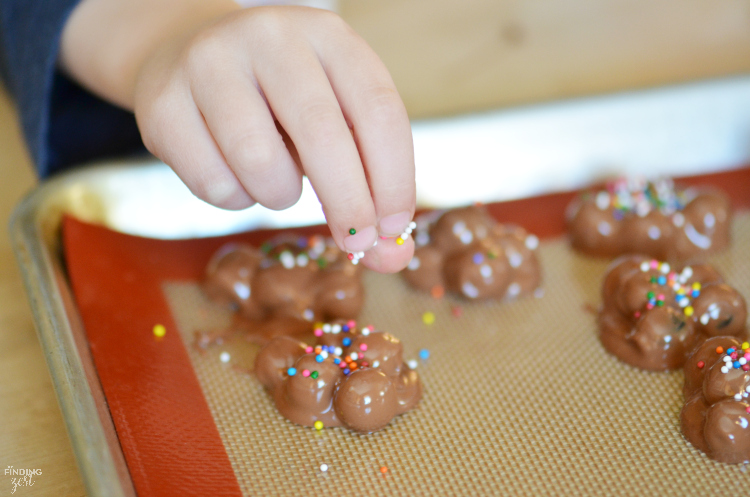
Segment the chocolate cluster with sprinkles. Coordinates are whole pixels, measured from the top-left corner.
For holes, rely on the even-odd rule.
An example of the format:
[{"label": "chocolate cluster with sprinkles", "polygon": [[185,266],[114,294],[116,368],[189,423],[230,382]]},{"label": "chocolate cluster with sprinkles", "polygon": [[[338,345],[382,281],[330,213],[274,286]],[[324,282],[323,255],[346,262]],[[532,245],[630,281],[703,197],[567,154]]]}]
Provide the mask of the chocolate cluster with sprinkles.
[{"label": "chocolate cluster with sprinkles", "polygon": [[682,433],[690,443],[713,459],[727,463],[750,463],[750,363],[750,343],[731,336],[719,336],[708,339],[691,354],[685,365],[685,381],[684,392],[686,401],[681,411],[680,417]]},{"label": "chocolate cluster with sprinkles", "polygon": [[599,337],[605,349],[626,363],[644,369],[655,371],[671,370],[682,367],[688,355],[699,345],[710,337],[726,335],[742,338],[747,336],[746,324],[747,312],[745,299],[735,289],[724,283],[718,272],[706,263],[676,268],[665,262],[640,256],[627,256],[614,262],[605,278],[602,289],[602,306],[598,315]]},{"label": "chocolate cluster with sprinkles", "polygon": [[269,391],[280,414],[293,423],[321,430],[325,428],[342,426],[360,433],[372,433],[385,427],[393,418],[414,408],[422,397],[422,386],[418,374],[403,361],[401,342],[391,334],[377,330],[372,326],[359,326],[352,319],[330,323],[315,323],[314,328],[315,344],[307,344],[288,337],[277,337],[262,348],[255,361],[254,370],[258,379]]},{"label": "chocolate cluster with sprinkles", "polygon": [[585,193],[571,203],[567,211],[567,225],[573,247],[585,254],[604,257],[612,257],[628,253],[639,253],[663,260],[687,261],[706,254],[724,249],[729,243],[731,210],[729,200],[722,192],[708,189],[678,189],[670,178],[651,179],[635,178],[619,179],[606,183],[603,189]]},{"label": "chocolate cluster with sprinkles", "polygon": [[413,258],[402,273],[409,284],[417,289],[431,292],[434,297],[448,291],[469,299],[512,299],[535,292],[541,284],[541,272],[536,252],[539,242],[538,238],[519,227],[499,223],[480,205],[430,213],[417,219],[418,229],[412,234],[416,247]]},{"label": "chocolate cluster with sprinkles", "polygon": [[364,290],[361,280],[361,268],[352,265],[330,237],[314,236],[308,237],[289,234],[272,239],[258,248],[245,244],[230,244],[218,249],[207,266],[203,288],[208,297],[237,309],[235,327],[246,331],[250,337],[262,343],[279,334],[297,335],[309,332],[310,327],[315,321],[352,318],[358,315],[364,303]]}]

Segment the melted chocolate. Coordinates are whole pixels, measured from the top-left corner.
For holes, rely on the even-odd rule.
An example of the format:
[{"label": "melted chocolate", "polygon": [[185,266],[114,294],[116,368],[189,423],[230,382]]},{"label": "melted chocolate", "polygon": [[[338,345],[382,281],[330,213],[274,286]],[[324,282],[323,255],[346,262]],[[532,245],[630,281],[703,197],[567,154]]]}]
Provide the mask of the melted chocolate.
[{"label": "melted chocolate", "polygon": [[403,363],[401,342],[388,333],[375,331],[372,327],[357,328],[355,321],[340,321],[322,325],[313,332],[317,338],[316,346],[310,346],[287,337],[276,337],[259,352],[254,368],[259,381],[269,390],[280,413],[294,423],[305,426],[313,426],[320,420],[325,427],[343,426],[360,433],[371,433],[385,427],[393,418],[414,408],[422,397],[422,387],[418,374]]},{"label": "melted chocolate", "polygon": [[661,260],[678,261],[689,261],[727,247],[729,243],[731,210],[728,198],[722,192],[714,191],[675,190],[672,180],[660,180],[653,182],[620,180],[609,184],[605,190],[586,194],[577,199],[569,206],[567,214],[568,229],[573,247],[582,252],[594,256],[611,257],[628,253],[644,254]]},{"label": "melted chocolate", "polygon": [[744,298],[734,289],[723,283],[721,277],[711,266],[700,264],[673,269],[669,264],[639,256],[627,256],[614,262],[605,278],[602,289],[603,304],[598,317],[600,339],[606,350],[628,364],[651,371],[672,370],[681,367],[695,347],[709,338],[718,335],[747,336],[746,327],[747,312]]},{"label": "melted chocolate", "polygon": [[685,392],[686,402],[681,412],[681,425],[682,433],[689,442],[715,460],[727,463],[743,463],[750,462],[750,347],[733,336],[720,336],[708,339],[692,353],[685,366]]},{"label": "melted chocolate", "polygon": [[238,320],[234,327],[243,331],[257,341],[264,342],[277,335],[299,335],[308,332],[312,323],[325,320],[355,318],[364,304],[364,290],[361,281],[361,268],[350,263],[344,253],[338,250],[332,240],[317,236],[309,238],[286,235],[266,244],[259,250],[247,245],[231,244],[221,248],[209,262],[203,287],[209,298],[234,306],[238,312]]},{"label": "melted chocolate", "polygon": [[471,299],[494,299],[513,298],[531,293],[539,287],[541,279],[540,267],[536,257],[537,238],[519,227],[498,224],[482,207],[472,206],[428,215],[417,220],[419,230],[414,234],[416,246],[414,257],[403,274],[407,282],[417,289],[429,291],[439,287]]}]

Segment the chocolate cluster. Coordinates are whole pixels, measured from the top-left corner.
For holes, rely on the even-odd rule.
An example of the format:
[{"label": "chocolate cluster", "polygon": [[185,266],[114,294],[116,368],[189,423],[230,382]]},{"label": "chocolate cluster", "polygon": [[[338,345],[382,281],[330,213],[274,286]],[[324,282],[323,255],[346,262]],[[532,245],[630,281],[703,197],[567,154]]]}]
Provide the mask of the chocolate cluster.
[{"label": "chocolate cluster", "polygon": [[611,257],[629,253],[644,254],[661,260],[676,261],[691,261],[704,255],[727,247],[729,243],[731,210],[729,200],[723,193],[712,190],[677,190],[670,178],[651,181],[641,179],[623,179],[608,183],[605,189],[582,195],[569,206],[567,213],[567,224],[573,248],[589,255]]},{"label": "chocolate cluster", "polygon": [[682,367],[690,353],[701,343],[711,337],[724,335],[745,338],[747,311],[745,299],[735,289],[724,283],[717,271],[706,263],[674,268],[667,263],[640,256],[626,256],[614,262],[605,278],[602,289],[603,304],[598,316],[599,336],[605,349],[626,363],[646,370],[657,371],[671,370]]},{"label": "chocolate cluster", "polygon": [[681,427],[683,435],[690,443],[713,459],[726,463],[750,463],[750,345],[729,335],[707,339],[700,347],[696,349],[685,364],[685,383],[684,390],[686,402],[681,412]]},{"label": "chocolate cluster", "polygon": [[263,245],[260,250],[245,244],[230,244],[219,249],[208,264],[203,287],[208,297],[236,308],[243,327],[262,341],[278,334],[293,335],[309,332],[312,323],[325,320],[355,318],[364,304],[364,291],[361,279],[361,268],[351,264],[346,255],[337,248],[332,239],[319,236],[307,237],[285,235]]},{"label": "chocolate cluster", "polygon": [[416,246],[414,255],[403,275],[408,283],[418,289],[428,291],[450,291],[471,299],[496,299],[513,298],[531,293],[539,287],[541,279],[540,267],[535,253],[538,245],[538,238],[519,227],[501,224],[494,220],[485,209],[478,205],[464,208],[432,213],[417,220],[418,230],[413,234]]},{"label": "chocolate cluster", "polygon": [[276,337],[259,352],[254,367],[257,378],[269,390],[280,413],[295,424],[317,428],[343,426],[360,433],[372,433],[385,427],[393,418],[414,408],[422,397],[422,386],[418,374],[403,362],[401,342],[391,334],[375,330],[372,326],[360,327],[353,321],[338,321],[333,323],[315,325],[316,344],[308,345],[288,337]]}]

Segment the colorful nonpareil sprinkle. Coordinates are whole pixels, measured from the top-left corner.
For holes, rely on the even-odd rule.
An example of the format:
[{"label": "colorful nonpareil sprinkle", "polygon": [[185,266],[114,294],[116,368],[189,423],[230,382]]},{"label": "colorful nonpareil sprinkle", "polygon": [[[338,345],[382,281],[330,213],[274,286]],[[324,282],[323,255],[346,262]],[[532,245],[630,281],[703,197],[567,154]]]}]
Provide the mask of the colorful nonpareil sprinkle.
[{"label": "colorful nonpareil sprinkle", "polygon": [[352,263],[353,264],[358,264],[359,260],[363,258],[365,254],[363,250],[359,252],[353,253],[348,253],[347,257]]},{"label": "colorful nonpareil sprinkle", "polygon": [[323,472],[327,472],[329,468],[330,467],[326,464],[324,463],[320,465],[320,471]]},{"label": "colorful nonpareil sprinkle", "polygon": [[223,363],[227,363],[230,361],[230,357],[231,358],[229,353],[225,351],[220,354],[220,361]]},{"label": "colorful nonpareil sprinkle", "polygon": [[355,235],[356,233],[356,229],[354,228],[350,228],[349,230],[349,234],[351,235]]},{"label": "colorful nonpareil sprinkle", "polygon": [[261,250],[268,256],[278,261],[284,268],[289,269],[297,267],[305,267],[309,265],[311,261],[315,261],[320,268],[324,268],[328,263],[324,253],[327,248],[335,246],[331,240],[327,240],[323,237],[319,235],[314,235],[310,237],[299,237],[295,243],[290,245],[290,243],[286,241],[277,246],[267,241],[261,246]]},{"label": "colorful nonpareil sprinkle", "polygon": [[445,292],[444,287],[440,285],[435,285],[437,286],[432,287],[431,292],[432,297],[435,299],[440,299],[444,296]]},{"label": "colorful nonpareil sprinkle", "polygon": [[407,227],[401,235],[396,238],[396,243],[399,245],[403,245],[405,241],[412,233],[417,227],[416,222],[412,221]]},{"label": "colorful nonpareil sprinkle", "polygon": [[[725,374],[734,369],[740,369],[746,372],[750,371],[750,345],[745,341],[739,349],[731,348],[727,348],[725,355],[721,358],[724,363],[720,371]],[[748,386],[748,390],[741,396],[747,398],[750,391],[750,386]],[[718,347],[717,349],[717,353],[721,353]]]},{"label": "colorful nonpareil sprinkle", "polygon": [[[369,363],[365,360],[365,354],[369,347],[367,343],[358,343],[357,350],[351,351],[345,356],[343,347],[351,347],[353,342],[351,333],[355,333],[357,329],[356,321],[350,320],[343,324],[315,323],[314,328],[315,335],[320,337],[326,334],[349,334],[349,336],[344,336],[341,341],[342,346],[327,345],[307,346],[304,351],[308,354],[315,354],[315,362],[322,363],[329,359],[347,375],[356,370],[365,367],[369,367]],[[311,371],[306,369],[301,372],[303,376],[318,379],[320,371]],[[370,325],[360,329],[360,336],[367,337],[375,328]],[[290,376],[294,376],[297,372],[295,368],[289,368],[286,373]]]},{"label": "colorful nonpareil sprinkle", "polygon": [[435,317],[434,313],[427,311],[429,312],[425,312],[422,316],[422,320],[424,324],[429,325],[433,324],[434,323],[436,318]]},{"label": "colorful nonpareil sprinkle", "polygon": [[322,421],[319,420],[314,422],[314,428],[319,431],[320,431],[323,429],[324,425]]},{"label": "colorful nonpareil sprinkle", "polygon": [[166,333],[166,329],[164,325],[160,324],[156,324],[153,328],[153,333],[155,337],[160,338],[164,337]]},{"label": "colorful nonpareil sprinkle", "polygon": [[381,474],[385,474],[384,475],[388,473],[388,468],[386,466],[382,466],[380,469]]},{"label": "colorful nonpareil sprinkle", "polygon": [[419,351],[419,355],[422,360],[426,360],[429,358],[430,354],[429,350],[425,349],[422,349]]},{"label": "colorful nonpareil sprinkle", "polygon": [[633,213],[639,216],[644,216],[653,210],[657,209],[666,215],[670,215],[683,209],[688,200],[683,192],[676,191],[672,179],[664,178],[651,181],[644,178],[629,178],[627,179],[620,179],[607,183],[606,188],[596,194],[595,201],[598,208],[604,210],[612,208],[615,219],[621,219],[627,214]]},{"label": "colorful nonpareil sprinkle", "polygon": [[[684,316],[692,317],[695,311],[691,301],[700,295],[701,285],[698,281],[688,285],[689,279],[694,275],[691,267],[686,267],[679,273],[673,271],[668,263],[655,260],[641,262],[640,270],[645,273],[653,272],[649,280],[652,285],[658,286],[664,286],[672,290],[675,295],[675,304],[682,309]],[[651,290],[646,293],[647,301],[645,308],[649,310],[666,305],[664,290]],[[714,314],[719,315],[711,309],[708,313],[701,317],[701,322],[705,325]],[[634,318],[638,318],[642,315],[642,311],[637,311]]]}]

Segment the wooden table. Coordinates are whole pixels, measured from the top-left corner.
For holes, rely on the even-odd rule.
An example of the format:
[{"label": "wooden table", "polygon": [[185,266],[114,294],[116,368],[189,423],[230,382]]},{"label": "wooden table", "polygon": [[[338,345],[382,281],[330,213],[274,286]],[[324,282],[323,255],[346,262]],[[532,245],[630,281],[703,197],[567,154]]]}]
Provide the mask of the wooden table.
[{"label": "wooden table", "polygon": [[33,477],[34,486],[17,488],[14,496],[81,496],[85,493],[41,348],[36,335],[31,312],[17,263],[11,249],[8,233],[8,219],[15,205],[34,185],[36,181],[28,154],[23,145],[15,114],[5,93],[0,90],[0,316],[0,469],[0,496],[11,495],[11,477],[3,473],[8,466],[25,469],[42,469],[42,475]]},{"label": "wooden table", "polygon": [[[430,116],[493,107],[513,105],[747,72],[750,68],[750,8],[745,0],[721,0],[689,3],[672,0],[619,0],[607,3],[579,0],[558,5],[546,1],[506,0],[338,0],[344,17],[372,44],[391,71],[412,117]],[[7,95],[0,93],[0,330],[0,468],[42,469],[33,487],[20,487],[14,495],[85,495],[36,333],[27,299],[8,238],[7,221],[16,202],[36,183]],[[10,495],[12,477],[0,473],[0,495]]]}]

